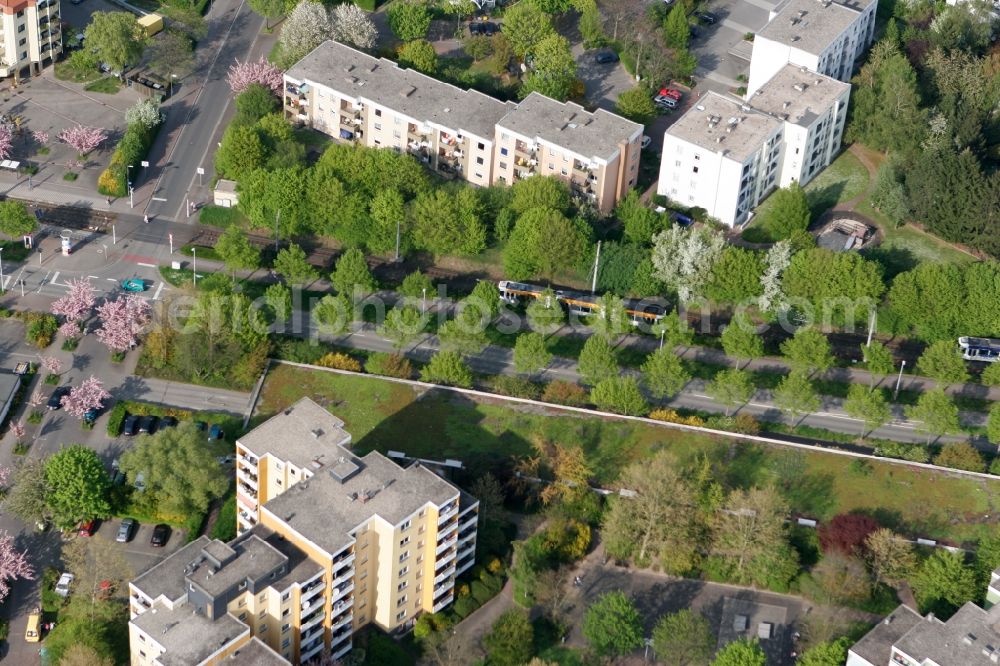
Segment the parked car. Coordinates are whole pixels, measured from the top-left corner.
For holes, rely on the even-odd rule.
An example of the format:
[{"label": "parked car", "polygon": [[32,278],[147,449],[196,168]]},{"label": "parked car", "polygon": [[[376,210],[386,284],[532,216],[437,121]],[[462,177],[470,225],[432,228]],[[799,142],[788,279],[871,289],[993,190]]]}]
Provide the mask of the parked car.
[{"label": "parked car", "polygon": [[479,22],[471,22],[469,25],[469,31],[471,35],[479,35],[484,34],[483,24]]},{"label": "parked car", "polygon": [[116,537],[116,541],[120,543],[126,543],[131,540],[133,529],[137,522],[131,518],[124,518],[118,530]]},{"label": "parked car", "polygon": [[647,136],[643,136],[641,142],[641,148],[644,149],[648,147],[650,145],[651,141],[651,137]]},{"label": "parked car", "polygon": [[657,95],[653,100],[656,105],[664,107],[671,109],[675,109],[678,105],[677,100],[672,97],[666,96],[661,96]]},{"label": "parked car", "polygon": [[491,36],[495,34],[500,31],[500,27],[498,24],[491,22],[483,22],[482,25],[482,33],[487,36]]},{"label": "parked car", "polygon": [[217,461],[219,464],[224,466],[233,464],[235,461],[235,454],[228,454],[228,455],[217,457]]},{"label": "parked car", "polygon": [[705,24],[712,25],[717,22],[718,18],[714,13],[705,11],[706,12],[700,12],[696,14],[696,17]]},{"label": "parked car", "polygon": [[154,547],[163,547],[169,540],[171,529],[167,524],[158,524],[153,529],[150,541],[150,545]]},{"label": "parked car", "polygon": [[679,101],[682,97],[682,92],[676,89],[664,87],[659,90],[658,97],[669,97],[675,100]]},{"label": "parked car", "polygon": [[618,62],[619,58],[618,54],[613,51],[607,50],[599,52],[595,55],[595,62],[599,64],[606,64]]},{"label": "parked car", "polygon": [[61,401],[62,397],[68,394],[71,389],[67,386],[61,386],[56,388],[50,397],[47,403],[48,410],[57,410],[61,408]]},{"label": "parked car", "polygon": [[127,414],[123,422],[122,429],[122,434],[126,436],[132,436],[136,434],[139,418],[137,415],[131,414]]},{"label": "parked car", "polygon": [[96,420],[99,414],[99,409],[91,408],[86,411],[83,418],[85,422],[92,425]]},{"label": "parked car", "polygon": [[74,579],[73,573],[63,572],[55,586],[54,590],[57,595],[64,597],[68,597],[70,590],[70,586]]},{"label": "parked car", "polygon": [[118,459],[114,459],[111,464],[109,476],[113,485],[120,485],[124,483],[125,477],[124,473],[121,471]]},{"label": "parked car", "polygon": [[29,615],[25,635],[25,640],[32,643],[41,641],[41,613],[40,609],[36,607]]},{"label": "parked car", "polygon": [[161,417],[158,427],[161,430],[168,428],[177,427],[178,421],[175,417],[169,416]]},{"label": "parked car", "polygon": [[699,28],[693,25],[692,24],[689,28],[689,33],[691,38],[696,38],[699,36],[700,32]]},{"label": "parked car", "polygon": [[145,291],[146,285],[144,280],[137,278],[129,278],[121,281],[121,288],[127,292],[137,293]]},{"label": "parked car", "polygon": [[211,442],[225,439],[225,434],[223,430],[220,426],[216,424],[212,424],[209,430],[208,435],[208,441]]},{"label": "parked car", "polygon": [[152,434],[156,429],[159,420],[157,416],[149,415],[140,418],[138,424],[138,432],[141,434]]},{"label": "parked car", "polygon": [[95,518],[81,524],[78,529],[78,536],[89,537],[94,535],[98,526],[98,522]]}]

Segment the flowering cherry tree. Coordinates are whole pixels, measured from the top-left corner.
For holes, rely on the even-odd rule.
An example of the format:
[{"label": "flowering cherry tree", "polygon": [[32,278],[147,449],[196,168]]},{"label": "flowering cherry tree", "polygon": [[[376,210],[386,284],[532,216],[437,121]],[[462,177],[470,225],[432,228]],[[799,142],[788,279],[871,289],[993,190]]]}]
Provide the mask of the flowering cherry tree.
[{"label": "flowering cherry tree", "polygon": [[72,146],[80,156],[86,155],[101,145],[108,137],[107,131],[102,128],[87,127],[80,125],[64,129],[58,136],[58,139]]},{"label": "flowering cherry tree", "polygon": [[[26,432],[25,426],[20,422],[12,422],[10,428],[10,430],[19,444],[22,441]],[[6,480],[4,475],[6,472],[6,468],[0,468],[0,486],[2,486]]]},{"label": "flowering cherry tree", "polygon": [[149,305],[147,301],[134,295],[129,294],[118,298],[113,301],[108,301],[97,308],[98,315],[102,321],[102,326],[96,333],[99,340],[114,352],[125,352],[137,344],[137,336],[148,322],[149,316]]},{"label": "flowering cherry tree", "polygon": [[104,389],[101,381],[92,375],[78,386],[71,389],[69,393],[61,398],[61,403],[68,413],[82,419],[89,410],[98,409],[102,406],[104,400],[111,397],[111,394]]},{"label": "flowering cherry tree", "polygon": [[232,91],[237,94],[241,93],[250,85],[256,83],[268,88],[276,94],[280,94],[283,86],[283,76],[281,71],[262,56],[258,62],[247,61],[242,63],[238,60],[229,68],[227,78]]},{"label": "flowering cherry tree", "polygon": [[45,145],[49,142],[50,136],[47,132],[40,130],[36,130],[32,132],[32,139],[37,143],[41,145]]},{"label": "flowering cherry tree", "polygon": [[33,580],[35,576],[34,570],[28,562],[26,551],[19,551],[14,548],[14,537],[5,531],[0,530],[0,601],[4,600],[10,592],[10,582],[19,579]]},{"label": "flowering cherry tree", "polygon": [[9,478],[10,470],[9,468],[4,466],[0,465],[0,487],[5,486]]},{"label": "flowering cherry tree", "polygon": [[44,400],[44,396],[40,388],[36,388],[29,398],[27,403],[29,407],[33,407],[32,408],[40,406]]},{"label": "flowering cherry tree", "polygon": [[46,356],[41,359],[42,367],[48,372],[52,374],[60,374],[63,367],[63,363],[59,358],[52,356]]},{"label": "flowering cherry tree", "polygon": [[72,320],[67,320],[59,327],[58,332],[67,339],[76,339],[80,337],[82,332],[81,322]]},{"label": "flowering cherry tree", "polygon": [[96,301],[94,289],[89,279],[76,279],[67,281],[69,289],[65,295],[53,302],[51,309],[53,314],[62,316],[68,321],[78,322],[90,315]]},{"label": "flowering cherry tree", "polygon": [[7,159],[10,155],[13,143],[13,132],[9,124],[3,122],[0,126],[0,159]]}]

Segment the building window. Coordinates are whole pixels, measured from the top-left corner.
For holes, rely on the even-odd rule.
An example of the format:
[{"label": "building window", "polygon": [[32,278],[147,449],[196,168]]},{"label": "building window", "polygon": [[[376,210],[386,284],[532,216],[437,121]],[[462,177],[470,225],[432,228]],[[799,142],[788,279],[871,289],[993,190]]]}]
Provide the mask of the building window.
[{"label": "building window", "polygon": [[399,622],[403,620],[406,616],[406,610],[404,609],[405,610],[399,612],[396,616],[396,621]]},{"label": "building window", "polygon": [[26,43],[26,38],[23,38],[19,40],[18,45],[20,46],[24,46]]},{"label": "building window", "polygon": [[287,609],[287,608],[283,610],[282,613],[281,617],[284,618],[288,616],[290,612],[290,609]]},{"label": "building window", "polygon": [[675,167],[681,167],[681,162],[680,160],[676,160],[675,163]]},{"label": "building window", "polygon": [[696,160],[700,160],[700,155],[696,154],[694,156],[695,161]]},{"label": "building window", "polygon": [[[262,603],[266,601],[266,592],[262,593],[261,593],[259,597],[259,601]],[[272,573],[272,577],[273,579],[273,575]]]},{"label": "building window", "polygon": [[379,131],[383,128],[382,127],[380,123],[375,123],[374,125],[374,129],[378,131]]},{"label": "building window", "polygon": [[554,165],[551,163],[549,163],[548,166],[548,170],[554,170]]},{"label": "building window", "polygon": [[[16,13],[16,15],[19,19],[20,18],[24,16],[24,10],[21,10]],[[23,29],[23,26],[22,27]]]},{"label": "building window", "polygon": [[410,537],[406,535],[399,543],[400,547],[402,547],[409,543]]},{"label": "building window", "polygon": [[380,109],[375,109],[375,116],[377,117],[381,117],[382,115],[382,110]]},{"label": "building window", "polygon": [[242,613],[238,616],[240,621],[245,621],[246,619],[246,613]]},{"label": "building window", "polygon": [[480,172],[476,172],[475,175],[475,177],[480,179],[484,177],[482,175]]},{"label": "building window", "polygon": [[[244,580],[239,584],[238,589],[241,590],[245,590],[247,586],[247,584],[246,580]],[[193,585],[191,589],[193,590]]]},{"label": "building window", "polygon": [[287,602],[289,600],[290,596],[290,590],[289,592],[285,592],[281,597],[281,601],[283,602]]},{"label": "building window", "polygon": [[404,581],[400,583],[399,583],[397,587],[397,592],[400,592],[404,590],[408,585],[408,581]]},{"label": "building window", "polygon": [[287,633],[290,628],[290,624],[287,623],[283,625],[281,629],[281,633]]},{"label": "building window", "polygon": [[259,618],[264,618],[266,615],[266,609],[262,610],[261,610],[259,614]]},{"label": "building window", "polygon": [[405,566],[400,569],[399,568],[398,577],[401,577],[400,578],[404,576],[405,576],[408,571],[408,566]]},{"label": "building window", "polygon": [[565,176],[568,175],[567,169],[566,168],[562,168],[561,171],[561,175]]},{"label": "building window", "polygon": [[374,145],[379,146],[381,145],[381,141],[378,139],[374,139],[374,142],[373,140]]},{"label": "building window", "polygon": [[410,554],[409,550],[408,550],[406,551],[405,551],[400,555],[399,560],[400,563],[404,562],[408,558]]},{"label": "building window", "polygon": [[367,577],[368,573],[367,571],[362,571],[359,577],[359,579],[363,580]]},{"label": "building window", "polygon": [[282,641],[281,648],[283,649],[288,648],[290,644],[290,638],[286,638]]},{"label": "building window", "polygon": [[400,530],[404,531],[407,530],[411,527],[411,520],[407,520],[401,525]]},{"label": "building window", "polygon": [[393,135],[395,139],[401,139],[401,135],[399,131],[398,130],[394,130]]},{"label": "building window", "polygon": [[479,165],[483,165],[484,163],[484,158],[482,157],[477,157],[476,160],[476,164]]},{"label": "building window", "polygon": [[699,167],[695,166],[692,169],[693,173],[698,173],[699,171]]},{"label": "building window", "polygon": [[399,607],[405,604],[407,600],[407,596],[403,594],[397,601],[397,607]]},{"label": "building window", "polygon": [[[506,170],[508,167],[507,163],[506,163],[502,161],[500,162],[499,163],[499,168],[502,169]],[[501,175],[501,179],[504,179],[503,175],[502,177]]]},{"label": "building window", "polygon": [[145,652],[140,650],[139,653],[141,656],[141,657],[145,658],[147,656]]},{"label": "building window", "polygon": [[502,156],[507,156],[509,153],[508,149],[504,147],[505,148],[501,148],[501,152],[500,150]]},{"label": "building window", "polygon": [[260,633],[265,633],[267,630],[267,625],[266,623],[260,625],[260,630],[259,628]]}]

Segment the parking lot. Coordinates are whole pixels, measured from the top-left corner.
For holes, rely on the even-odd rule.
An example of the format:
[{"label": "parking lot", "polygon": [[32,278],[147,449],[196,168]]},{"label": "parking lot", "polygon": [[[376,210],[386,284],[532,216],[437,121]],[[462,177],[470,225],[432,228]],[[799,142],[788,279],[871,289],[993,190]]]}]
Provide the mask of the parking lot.
[{"label": "parking lot", "polygon": [[[740,74],[745,74],[750,62],[730,52],[741,43],[746,33],[756,33],[767,23],[770,11],[779,3],[766,0],[712,0],[703,7],[719,18],[714,25],[699,25],[699,35],[690,42],[691,52],[699,59],[695,75],[698,90],[712,90],[723,93],[743,85],[738,79]],[[749,58],[751,44],[747,43],[741,48]]]},{"label": "parking lot", "polygon": [[[186,541],[186,534],[184,530],[178,528],[172,529],[167,543],[162,547],[154,547],[150,545],[150,540],[155,524],[139,523],[137,527],[133,529],[131,539],[126,543],[117,543],[116,538],[122,519],[110,519],[102,522],[95,534],[111,542],[116,542],[115,546],[121,549],[132,571],[139,573],[143,572],[182,546]],[[88,538],[76,536],[72,538]]]}]

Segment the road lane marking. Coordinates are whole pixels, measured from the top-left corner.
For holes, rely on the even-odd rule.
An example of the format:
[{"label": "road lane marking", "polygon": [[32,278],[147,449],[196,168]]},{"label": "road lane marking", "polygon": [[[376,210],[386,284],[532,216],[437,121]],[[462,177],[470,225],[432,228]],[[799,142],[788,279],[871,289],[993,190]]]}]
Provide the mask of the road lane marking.
[{"label": "road lane marking", "polygon": [[166,198],[160,197],[151,197],[152,202],[153,201],[166,202],[167,200]]},{"label": "road lane marking", "polygon": [[156,290],[152,300],[158,300],[162,289],[163,289],[164,283],[160,282]]},{"label": "road lane marking", "polygon": [[58,284],[57,280],[60,273],[60,271],[56,271],[51,280],[50,283],[54,284]]},{"label": "road lane marking", "polygon": [[156,268],[156,265],[154,264],[141,262],[137,262],[137,265],[152,268]]},{"label": "road lane marking", "polygon": [[115,278],[106,278],[106,280],[114,282],[117,282],[117,279]]},{"label": "road lane marking", "polygon": [[100,279],[100,277],[98,276],[93,275],[89,275],[88,278],[91,279]]}]

